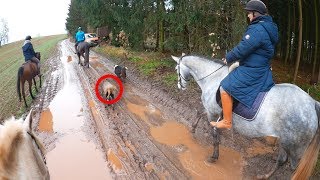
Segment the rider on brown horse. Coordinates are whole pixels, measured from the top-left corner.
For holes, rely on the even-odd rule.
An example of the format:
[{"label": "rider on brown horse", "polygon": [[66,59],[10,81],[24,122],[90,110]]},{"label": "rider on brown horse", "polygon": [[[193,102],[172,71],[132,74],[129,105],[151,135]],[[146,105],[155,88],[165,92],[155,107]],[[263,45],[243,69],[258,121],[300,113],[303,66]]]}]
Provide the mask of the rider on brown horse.
[{"label": "rider on brown horse", "polygon": [[36,54],[34,50],[33,46],[31,42],[31,38],[32,39],[30,35],[28,35],[27,37],[26,35],[25,41],[22,48],[24,57],[26,62],[30,60],[32,62],[36,63],[38,68],[38,76],[41,76],[40,71],[40,61],[36,56]]}]

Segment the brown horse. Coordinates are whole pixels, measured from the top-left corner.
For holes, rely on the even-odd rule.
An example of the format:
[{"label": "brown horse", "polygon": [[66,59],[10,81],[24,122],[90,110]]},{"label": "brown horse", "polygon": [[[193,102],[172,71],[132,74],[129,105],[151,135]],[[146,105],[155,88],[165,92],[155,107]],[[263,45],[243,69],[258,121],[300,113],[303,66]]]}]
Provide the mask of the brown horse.
[{"label": "brown horse", "polygon": [[[33,62],[30,60],[28,60],[28,61],[22,64],[18,71],[17,87],[18,97],[19,95],[19,100],[21,103],[21,95],[20,84],[22,87],[22,93],[24,101],[26,107],[28,107],[26,102],[25,95],[24,87],[25,81],[28,81],[29,85],[29,92],[33,100],[34,98],[31,88],[32,88],[32,80],[33,80],[35,87],[37,93],[38,91],[36,84],[35,77],[35,76],[39,75],[37,64]],[[40,60],[41,57],[40,52],[36,52],[36,57]],[[40,82],[40,89],[41,87],[41,76],[39,76]]]}]

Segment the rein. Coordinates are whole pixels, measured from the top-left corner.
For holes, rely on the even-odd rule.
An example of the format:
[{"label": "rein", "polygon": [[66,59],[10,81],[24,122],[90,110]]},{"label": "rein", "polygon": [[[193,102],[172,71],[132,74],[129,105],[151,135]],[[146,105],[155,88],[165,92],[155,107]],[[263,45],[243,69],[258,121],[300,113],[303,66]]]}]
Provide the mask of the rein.
[{"label": "rein", "polygon": [[[182,87],[183,87],[182,85],[181,78],[186,81],[188,81],[191,79],[187,79],[182,76],[180,72],[180,63],[182,59],[184,56],[182,56],[179,60],[178,68],[179,82]],[[196,81],[200,81],[210,76],[219,70],[226,65],[224,64],[222,65],[218,68],[209,74],[203,77],[196,80]]]},{"label": "rein", "polygon": [[224,64],[222,65],[217,69],[211,73],[195,81],[200,81],[208,77],[213,74],[219,70],[226,65]]},{"label": "rein", "polygon": [[28,131],[27,132],[30,136],[37,146],[37,147],[39,150],[42,156],[44,163],[47,164],[46,161],[45,155],[44,154],[41,148],[40,147],[40,146],[37,141],[37,140],[33,134],[34,133],[32,133]]}]

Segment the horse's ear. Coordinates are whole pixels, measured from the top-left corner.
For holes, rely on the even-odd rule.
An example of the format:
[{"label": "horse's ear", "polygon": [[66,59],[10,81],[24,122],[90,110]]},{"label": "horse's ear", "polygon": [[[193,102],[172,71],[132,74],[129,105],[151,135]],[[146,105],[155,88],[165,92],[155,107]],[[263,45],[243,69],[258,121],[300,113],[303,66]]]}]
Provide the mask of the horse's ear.
[{"label": "horse's ear", "polygon": [[26,128],[30,131],[32,131],[32,121],[33,121],[32,117],[34,113],[32,112],[34,112],[32,108],[29,113],[25,119],[24,123],[24,127]]},{"label": "horse's ear", "polygon": [[173,60],[177,62],[178,64],[179,62],[179,57],[171,56]]}]

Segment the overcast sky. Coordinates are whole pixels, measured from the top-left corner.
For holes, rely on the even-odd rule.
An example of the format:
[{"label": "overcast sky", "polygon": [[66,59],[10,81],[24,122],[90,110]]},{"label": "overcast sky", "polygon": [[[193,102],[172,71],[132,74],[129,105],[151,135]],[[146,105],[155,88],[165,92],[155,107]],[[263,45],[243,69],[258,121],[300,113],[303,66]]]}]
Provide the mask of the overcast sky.
[{"label": "overcast sky", "polygon": [[24,39],[27,35],[31,35],[32,37],[43,36],[58,34],[62,34],[66,33],[65,26],[70,0],[0,0],[0,19],[4,18],[8,22],[9,32],[9,42],[12,42]]}]

